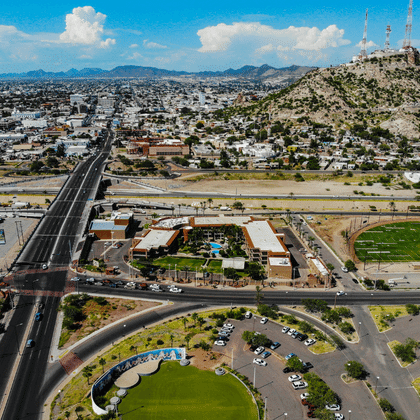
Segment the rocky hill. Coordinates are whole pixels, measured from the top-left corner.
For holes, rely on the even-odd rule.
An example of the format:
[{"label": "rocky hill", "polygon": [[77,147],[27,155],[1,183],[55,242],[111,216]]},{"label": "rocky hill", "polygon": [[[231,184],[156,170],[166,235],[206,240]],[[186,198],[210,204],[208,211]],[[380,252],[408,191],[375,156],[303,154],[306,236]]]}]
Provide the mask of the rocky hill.
[{"label": "rocky hill", "polygon": [[343,65],[338,67],[313,70],[289,87],[269,96],[252,105],[238,101],[235,113],[255,115],[271,114],[271,121],[291,122],[307,124],[309,121],[328,125],[336,129],[347,129],[356,124],[361,124],[367,127],[380,127],[388,130],[395,135],[401,135],[411,138],[420,138],[420,68],[417,57],[416,64],[411,64],[406,53],[380,58],[373,58],[362,63]]}]

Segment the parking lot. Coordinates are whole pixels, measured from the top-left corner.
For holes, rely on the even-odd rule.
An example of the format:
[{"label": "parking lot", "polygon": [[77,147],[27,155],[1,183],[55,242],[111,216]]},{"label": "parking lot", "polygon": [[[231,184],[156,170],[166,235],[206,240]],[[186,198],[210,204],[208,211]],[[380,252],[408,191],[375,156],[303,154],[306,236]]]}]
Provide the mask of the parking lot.
[{"label": "parking lot", "polygon": [[[264,325],[260,323],[261,317],[257,317],[240,321],[230,320],[235,329],[225,347],[214,346],[212,350],[224,353],[233,363],[233,368],[242,374],[247,376],[251,382],[255,383],[263,398],[267,398],[267,415],[270,420],[280,419],[295,420],[306,419],[308,410],[301,403],[300,394],[306,390],[293,390],[288,378],[292,373],[283,374],[284,362],[277,355],[285,356],[293,352],[304,362],[311,362],[314,367],[310,370],[320,376],[341,398],[341,412],[348,419],[352,420],[377,419],[383,418],[382,413],[365,385],[359,382],[348,385],[343,382],[340,376],[344,371],[344,363],[348,360],[345,351],[336,351],[332,353],[321,355],[315,355],[303,343],[281,332],[283,325],[270,321]],[[245,330],[260,332],[272,340],[281,344],[276,350],[270,350],[272,355],[266,358],[267,366],[259,366],[253,363],[253,359],[257,357],[241,337]]]}]

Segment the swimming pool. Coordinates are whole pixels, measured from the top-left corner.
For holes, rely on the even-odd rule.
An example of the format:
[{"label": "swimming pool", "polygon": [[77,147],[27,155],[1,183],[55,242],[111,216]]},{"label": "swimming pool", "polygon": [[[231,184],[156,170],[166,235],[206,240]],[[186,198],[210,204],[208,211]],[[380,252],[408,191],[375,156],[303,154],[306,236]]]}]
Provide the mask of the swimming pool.
[{"label": "swimming pool", "polygon": [[215,254],[219,254],[219,249],[215,249],[211,251],[211,252]]},{"label": "swimming pool", "polygon": [[210,244],[212,248],[218,249],[222,248],[222,246],[216,243],[210,242],[208,243]]}]

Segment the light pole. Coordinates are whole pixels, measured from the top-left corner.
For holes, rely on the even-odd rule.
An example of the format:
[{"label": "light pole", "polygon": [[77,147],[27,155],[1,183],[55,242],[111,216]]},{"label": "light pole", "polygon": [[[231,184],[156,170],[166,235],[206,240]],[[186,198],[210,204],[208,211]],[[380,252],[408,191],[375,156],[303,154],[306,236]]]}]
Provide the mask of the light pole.
[{"label": "light pole", "polygon": [[232,349],[231,364],[232,371],[234,369],[233,367],[234,359],[234,355],[233,357],[234,351],[233,347]]},{"label": "light pole", "polygon": [[267,418],[267,397],[265,397],[264,412],[264,420],[268,419]]},{"label": "light pole", "polygon": [[377,388],[378,380],[381,378],[378,376],[376,377],[375,390],[375,394],[377,394]]},{"label": "light pole", "polygon": [[256,366],[254,366],[254,372],[253,385],[255,389],[256,387]]},{"label": "light pole", "polygon": [[253,332],[255,332],[255,323],[256,317],[254,314],[253,319]]},{"label": "light pole", "polygon": [[14,328],[16,341],[18,352],[19,355],[21,356],[19,343],[17,333],[17,328],[15,327],[21,326],[24,324],[22,323],[15,325]]},{"label": "light pole", "polygon": [[174,278],[175,276],[175,282],[177,282],[177,269],[176,271],[177,267],[177,264],[175,264],[175,273]]},{"label": "light pole", "polygon": [[349,410],[349,420],[351,420],[351,410]]},{"label": "light pole", "polygon": [[360,337],[361,331],[361,322],[357,323],[359,324],[359,332],[358,330],[359,339],[360,341],[361,335]]},{"label": "light pole", "polygon": [[58,395],[60,403],[61,405],[61,390],[62,389],[58,390]]}]

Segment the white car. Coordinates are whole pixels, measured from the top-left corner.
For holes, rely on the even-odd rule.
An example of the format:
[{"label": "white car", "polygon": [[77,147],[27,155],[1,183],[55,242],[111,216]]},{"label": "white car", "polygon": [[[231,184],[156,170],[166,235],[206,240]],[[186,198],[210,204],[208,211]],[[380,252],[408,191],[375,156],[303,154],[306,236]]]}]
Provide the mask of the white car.
[{"label": "white car", "polygon": [[48,265],[47,264],[43,264],[42,267],[43,270],[47,270],[48,269]]},{"label": "white car", "polygon": [[300,394],[301,401],[302,400],[304,400],[308,398],[310,394],[308,393],[304,393]]},{"label": "white car", "polygon": [[223,324],[223,327],[226,328],[233,329],[235,328],[233,324],[227,323]]},{"label": "white car", "polygon": [[226,345],[225,341],[221,340],[216,340],[214,344],[218,346],[226,346]]},{"label": "white car", "polygon": [[266,324],[268,322],[268,318],[265,317],[261,319],[260,322],[262,324]]},{"label": "white car", "polygon": [[296,375],[292,375],[288,377],[288,380],[291,382],[299,381],[303,378],[299,375],[295,374]]},{"label": "white car", "polygon": [[253,363],[258,365],[261,366],[267,366],[267,362],[263,360],[258,358],[254,358],[253,361]]},{"label": "white car", "polygon": [[341,296],[345,294],[345,292],[343,291],[339,291],[335,294],[337,294],[337,296]]},{"label": "white car", "polygon": [[179,288],[175,287],[171,287],[169,290],[169,292],[174,293],[182,293],[183,290]]},{"label": "white car", "polygon": [[325,408],[328,410],[333,411],[339,411],[341,410],[341,406],[338,404],[328,404],[326,406],[325,404]]},{"label": "white car", "polygon": [[346,273],[349,271],[344,265],[342,268],[341,266],[341,270]]},{"label": "white car", "polygon": [[291,329],[286,333],[291,336],[292,334],[296,332],[296,330],[292,328],[293,329]]},{"label": "white car", "polygon": [[344,420],[344,415],[340,413],[334,413],[335,418],[334,416],[334,418],[337,420]]},{"label": "white car", "polygon": [[264,352],[265,350],[265,348],[261,346],[257,348],[254,352],[257,356],[258,355]]},{"label": "white car", "polygon": [[78,277],[74,277],[69,280],[75,282],[81,281],[80,280],[80,278]]},{"label": "white car", "polygon": [[282,333],[286,333],[291,329],[289,327],[285,326],[284,328],[283,326]]},{"label": "white car", "polygon": [[293,389],[297,390],[299,389],[303,389],[307,388],[308,384],[307,382],[301,381],[295,381],[297,382],[292,382],[292,385]]},{"label": "white car", "polygon": [[314,339],[308,338],[310,339],[308,339],[303,343],[307,346],[310,346],[316,343],[316,340]]}]

